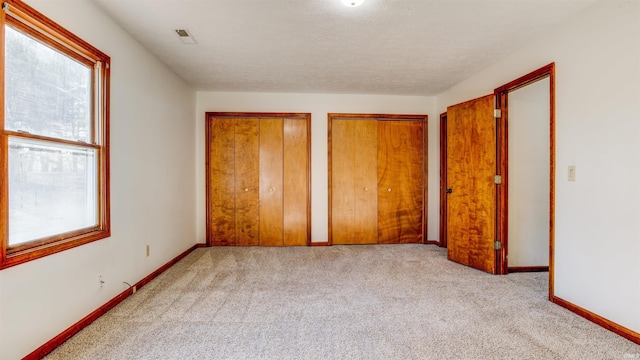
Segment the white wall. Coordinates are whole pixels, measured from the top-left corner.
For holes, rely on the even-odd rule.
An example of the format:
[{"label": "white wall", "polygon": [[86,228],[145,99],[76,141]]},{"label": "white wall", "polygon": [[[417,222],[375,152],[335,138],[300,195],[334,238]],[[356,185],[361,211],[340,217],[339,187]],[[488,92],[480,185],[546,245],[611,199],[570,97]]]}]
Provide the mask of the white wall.
[{"label": "white wall", "polygon": [[550,151],[550,79],[546,78],[509,93],[508,98],[508,198],[509,202],[508,213],[508,267],[537,266],[549,266],[549,213],[550,169],[549,165]]},{"label": "white wall", "polygon": [[[551,29],[543,36],[437,97],[437,107],[442,111],[449,105],[491,93],[497,87],[551,62],[556,61],[556,154],[555,295],[639,333],[640,331],[640,154],[640,2],[633,0],[609,0],[599,2],[559,28]],[[569,165],[577,166],[577,182],[568,182],[566,173]]]},{"label": "white wall", "polygon": [[[32,6],[111,56],[111,195],[112,237],[0,271],[0,359],[18,359],[28,354],[127,288],[122,282],[135,283],[195,243],[195,124],[195,92],[129,36],[90,2],[86,0],[61,1],[29,0]],[[106,282],[101,290],[97,279],[101,273]],[[151,255],[146,257],[144,247],[150,245]]]},{"label": "white wall", "polygon": [[311,144],[312,230],[312,241],[317,242],[328,241],[328,189],[327,114],[331,112],[338,113],[419,114],[429,114],[428,125],[429,179],[428,188],[428,240],[438,240],[438,190],[439,186],[438,157],[439,135],[436,128],[439,118],[434,112],[434,97],[406,96],[319,94],[232,93],[221,92],[198,92],[197,97],[196,125],[197,133],[197,216],[198,242],[206,242],[205,185],[205,111],[272,112],[303,112],[312,114],[311,126],[312,140]]}]

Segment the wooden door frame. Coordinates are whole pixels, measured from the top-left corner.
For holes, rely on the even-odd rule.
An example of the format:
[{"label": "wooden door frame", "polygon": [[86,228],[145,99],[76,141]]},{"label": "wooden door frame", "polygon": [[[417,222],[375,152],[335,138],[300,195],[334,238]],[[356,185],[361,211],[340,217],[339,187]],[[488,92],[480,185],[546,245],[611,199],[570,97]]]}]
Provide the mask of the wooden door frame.
[{"label": "wooden door frame", "polygon": [[440,204],[439,227],[439,240],[437,244],[438,246],[446,248],[447,246],[447,198],[446,194],[447,184],[447,113],[445,112],[440,115]]},{"label": "wooden door frame", "polygon": [[498,123],[497,129],[498,135],[498,145],[497,174],[502,175],[502,185],[498,187],[498,201],[497,233],[502,243],[502,249],[498,251],[496,259],[498,274],[508,274],[508,268],[508,140],[508,93],[543,79],[549,78],[550,106],[549,122],[550,126],[550,157],[549,161],[550,173],[549,241],[549,298],[553,299],[554,269],[555,197],[555,63],[551,63],[495,89],[496,108],[501,111],[501,119]]},{"label": "wooden door frame", "polygon": [[209,144],[211,136],[211,122],[218,118],[271,118],[294,119],[305,119],[307,127],[307,169],[308,173],[307,208],[307,246],[311,246],[311,180],[312,182],[311,173],[311,113],[289,113],[267,112],[205,112],[205,173],[206,177],[205,184],[206,188],[205,191],[206,197],[205,201],[206,205],[206,247],[212,247],[211,236],[211,227],[210,229],[211,217],[209,204],[210,192],[210,181],[209,166],[210,160],[209,155],[210,153]]},{"label": "wooden door frame", "polygon": [[407,120],[413,120],[411,121],[421,120],[423,131],[423,151],[422,155],[423,159],[423,205],[422,214],[423,234],[422,243],[426,244],[433,243],[427,240],[427,235],[428,183],[428,115],[410,114],[370,114],[348,113],[327,113],[328,143],[328,232],[328,245],[332,246],[332,151],[332,121],[338,119],[349,119],[354,120],[358,119],[367,120],[394,120],[398,121]]}]

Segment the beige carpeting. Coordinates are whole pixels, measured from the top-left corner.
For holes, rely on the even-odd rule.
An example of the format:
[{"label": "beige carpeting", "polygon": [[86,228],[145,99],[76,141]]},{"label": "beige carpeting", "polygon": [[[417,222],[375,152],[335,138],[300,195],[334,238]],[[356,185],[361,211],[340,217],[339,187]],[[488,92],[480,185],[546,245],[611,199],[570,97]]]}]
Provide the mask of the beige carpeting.
[{"label": "beige carpeting", "polygon": [[434,245],[404,245],[307,247],[292,248],[224,247],[198,249],[50,354],[49,359],[617,359],[640,359],[640,347],[552,303],[547,300],[547,273],[511,274],[507,276],[493,276],[447,261],[446,251]]}]

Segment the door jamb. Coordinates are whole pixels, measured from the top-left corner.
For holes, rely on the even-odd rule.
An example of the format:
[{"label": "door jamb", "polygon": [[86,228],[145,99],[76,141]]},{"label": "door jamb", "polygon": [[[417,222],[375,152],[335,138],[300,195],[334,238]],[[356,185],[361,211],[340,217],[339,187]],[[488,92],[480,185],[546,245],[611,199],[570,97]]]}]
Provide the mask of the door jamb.
[{"label": "door jamb", "polygon": [[502,185],[498,187],[498,232],[499,238],[502,242],[502,247],[498,252],[496,258],[496,269],[499,274],[508,274],[507,256],[508,252],[508,138],[508,93],[545,78],[549,77],[550,105],[550,116],[549,120],[550,128],[550,174],[549,243],[549,298],[553,299],[554,283],[554,255],[555,213],[555,63],[551,63],[495,89],[496,109],[501,110],[501,118],[497,128],[498,144],[497,174],[502,175]]},{"label": "door jamb", "polygon": [[439,228],[439,239],[438,246],[446,248],[447,246],[447,198],[446,194],[447,182],[447,113],[445,112],[440,115],[440,189],[440,205]]}]

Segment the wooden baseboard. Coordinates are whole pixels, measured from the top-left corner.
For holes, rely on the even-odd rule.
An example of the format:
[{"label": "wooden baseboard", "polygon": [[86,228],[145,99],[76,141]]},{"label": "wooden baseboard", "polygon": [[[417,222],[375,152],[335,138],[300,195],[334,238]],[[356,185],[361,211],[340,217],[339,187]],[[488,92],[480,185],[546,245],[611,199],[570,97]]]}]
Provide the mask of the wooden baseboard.
[{"label": "wooden baseboard", "polygon": [[436,240],[427,240],[423,243],[430,245],[438,245],[439,247],[440,243],[440,242]]},{"label": "wooden baseboard", "polygon": [[534,272],[548,272],[549,270],[549,266],[523,266],[519,267],[508,267],[508,273],[515,273]]},{"label": "wooden baseboard", "polygon": [[639,345],[640,345],[640,333],[636,332],[611,321],[603,317],[578,306],[560,298],[553,296],[551,299],[552,302],[573,312],[596,324],[621,336]]},{"label": "wooden baseboard", "polygon": [[325,242],[311,242],[310,241],[309,246],[330,246],[329,242],[327,241]]},{"label": "wooden baseboard", "polygon": [[197,248],[206,246],[206,244],[196,244],[191,247],[150,274],[138,282],[130,288],[122,292],[97,309],[50,340],[23,358],[23,360],[32,360],[41,359],[67,340],[117,305],[135,292],[134,289],[139,289],[148,283],[163,272],[182,259]]}]

